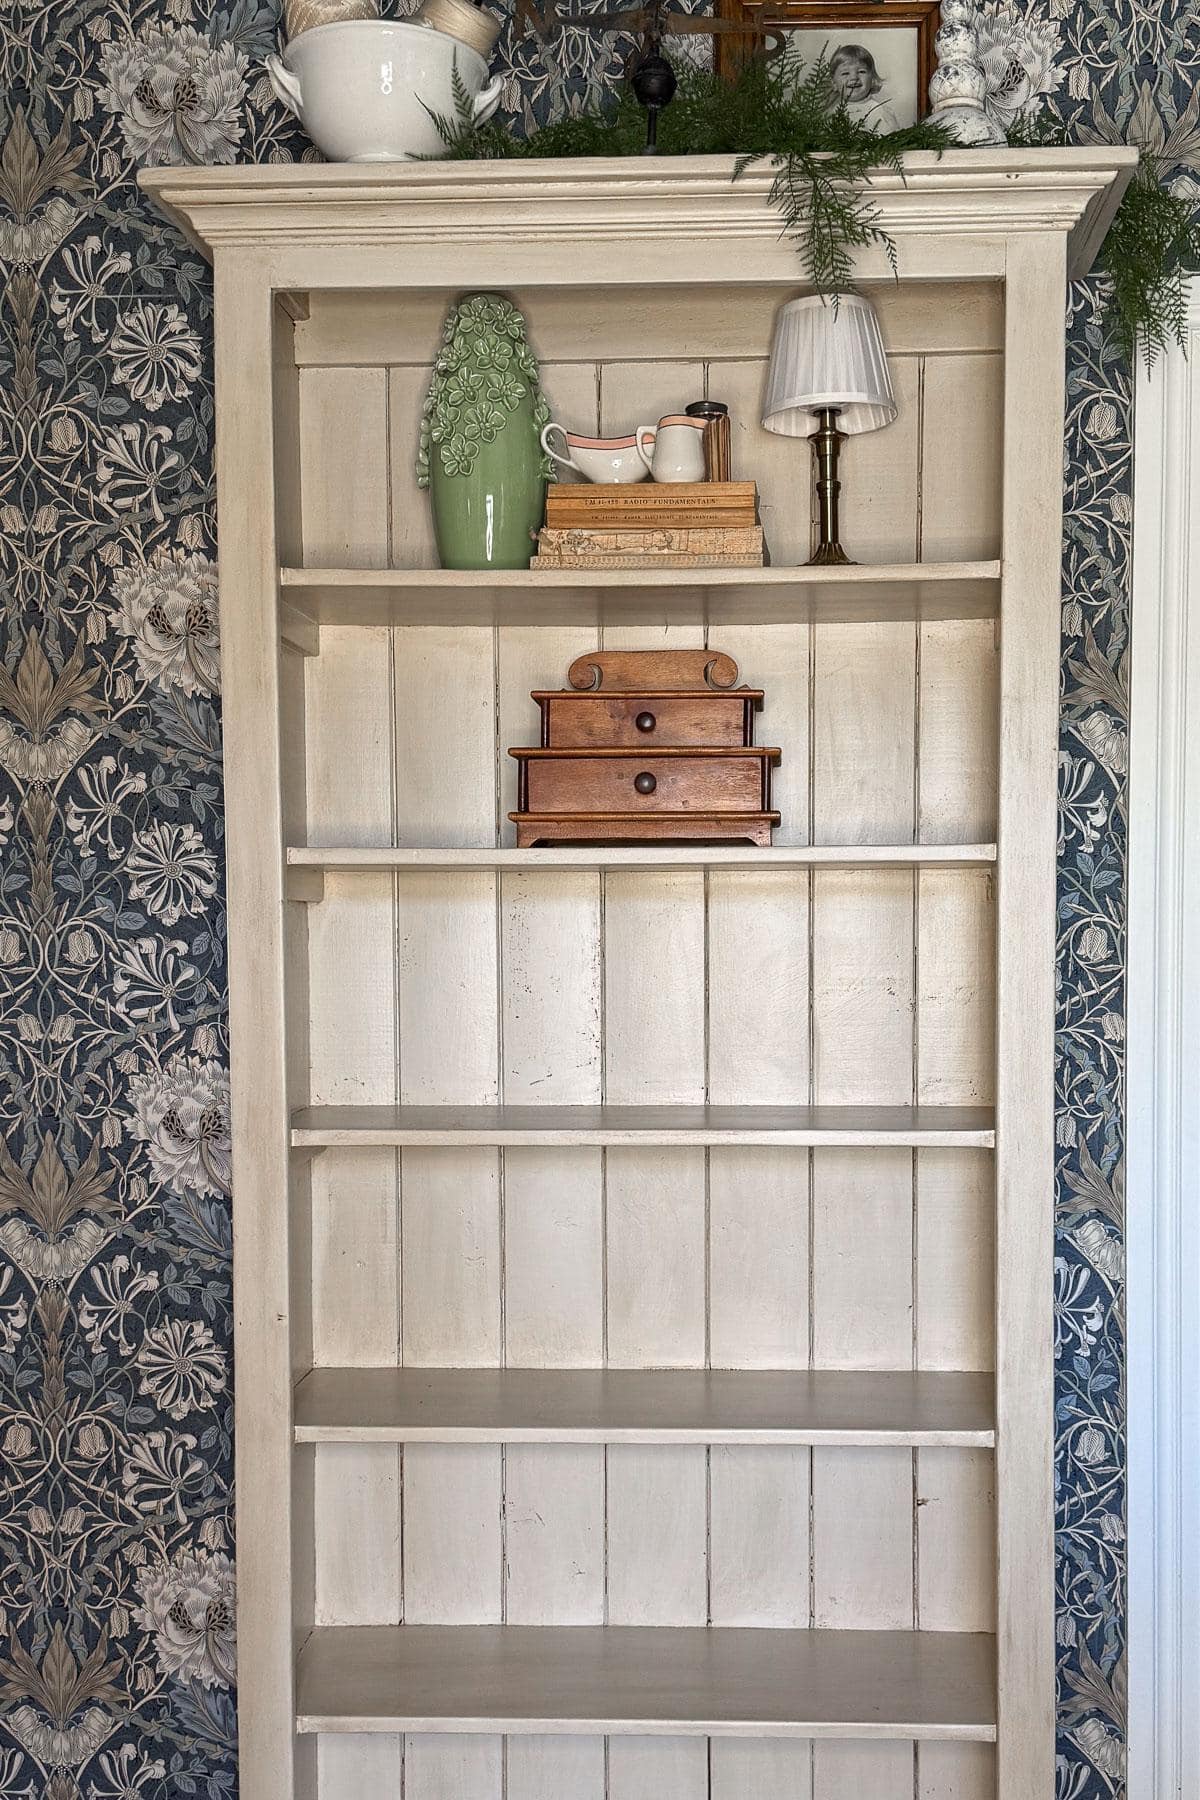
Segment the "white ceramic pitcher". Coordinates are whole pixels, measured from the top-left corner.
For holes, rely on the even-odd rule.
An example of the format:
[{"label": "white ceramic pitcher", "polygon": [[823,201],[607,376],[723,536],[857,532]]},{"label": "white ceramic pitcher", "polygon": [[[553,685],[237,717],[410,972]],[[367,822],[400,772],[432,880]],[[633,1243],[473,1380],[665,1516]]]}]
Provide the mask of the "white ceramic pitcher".
[{"label": "white ceramic pitcher", "polygon": [[661,419],[657,426],[640,426],[636,433],[636,451],[656,482],[665,483],[704,482],[706,473],[704,450],[705,420],[684,415],[671,415]]}]

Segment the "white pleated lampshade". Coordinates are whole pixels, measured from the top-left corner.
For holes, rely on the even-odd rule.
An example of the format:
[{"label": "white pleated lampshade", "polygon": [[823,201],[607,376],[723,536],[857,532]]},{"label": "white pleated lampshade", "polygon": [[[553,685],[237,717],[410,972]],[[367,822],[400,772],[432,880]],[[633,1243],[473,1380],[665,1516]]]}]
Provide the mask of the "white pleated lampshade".
[{"label": "white pleated lampshade", "polygon": [[859,295],[842,294],[836,306],[819,296],[801,297],[786,303],[776,317],[761,425],[773,433],[795,437],[811,437],[819,427],[816,409],[838,408],[837,429],[850,435],[884,427],[896,419],[897,411],[878,320],[871,303]]}]

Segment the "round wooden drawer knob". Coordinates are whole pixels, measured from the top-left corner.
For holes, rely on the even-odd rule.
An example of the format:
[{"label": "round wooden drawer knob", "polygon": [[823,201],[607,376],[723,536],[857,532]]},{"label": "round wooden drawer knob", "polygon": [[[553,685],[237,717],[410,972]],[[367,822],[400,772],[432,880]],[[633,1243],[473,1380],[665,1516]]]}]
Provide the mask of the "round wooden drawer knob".
[{"label": "round wooden drawer knob", "polygon": [[654,730],[656,726],[656,716],[651,712],[645,711],[638,714],[635,720],[636,727],[640,732],[648,733]]},{"label": "round wooden drawer knob", "polygon": [[649,772],[641,772],[634,778],[634,785],[637,792],[644,795],[648,795],[655,792],[657,784],[655,776]]}]

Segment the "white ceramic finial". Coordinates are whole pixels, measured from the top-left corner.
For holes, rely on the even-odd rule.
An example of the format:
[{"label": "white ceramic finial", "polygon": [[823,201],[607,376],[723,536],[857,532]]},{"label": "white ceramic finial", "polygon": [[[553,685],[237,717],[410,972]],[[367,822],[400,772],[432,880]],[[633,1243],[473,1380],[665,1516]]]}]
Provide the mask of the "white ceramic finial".
[{"label": "white ceramic finial", "polygon": [[939,62],[929,84],[930,111],[927,122],[944,127],[958,144],[965,146],[1003,145],[1007,141],[1003,130],[988,114],[984,105],[986,82],[977,53],[976,16],[974,0],[942,0],[941,23],[934,42]]}]

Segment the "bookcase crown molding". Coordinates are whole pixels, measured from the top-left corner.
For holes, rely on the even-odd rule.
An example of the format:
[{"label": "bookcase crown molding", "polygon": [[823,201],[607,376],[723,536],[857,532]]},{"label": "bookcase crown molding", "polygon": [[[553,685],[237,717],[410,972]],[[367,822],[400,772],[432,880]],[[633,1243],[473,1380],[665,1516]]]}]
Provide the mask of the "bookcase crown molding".
[{"label": "bookcase crown molding", "polygon": [[[779,217],[768,201],[774,172],[769,163],[753,166],[734,180],[734,157],[554,159],[484,162],[152,168],[140,171],[140,184],[204,254],[269,246],[319,250],[352,243],[379,248],[471,241],[474,247],[519,245],[525,258],[537,244],[555,250],[583,242],[607,247],[603,278],[610,283],[647,278],[644,265],[625,272],[607,257],[613,243],[702,246],[712,231],[754,247],[768,259],[742,263],[744,280],[796,269],[794,248],[780,237]],[[905,246],[913,239],[1053,231],[1067,234],[1070,278],[1087,273],[1136,164],[1137,151],[1125,147],[909,152],[902,173],[880,170],[869,182],[881,227],[897,241],[904,274]],[[558,280],[591,280],[594,272],[562,265]],[[867,255],[863,272],[874,273],[875,258]]]}]

